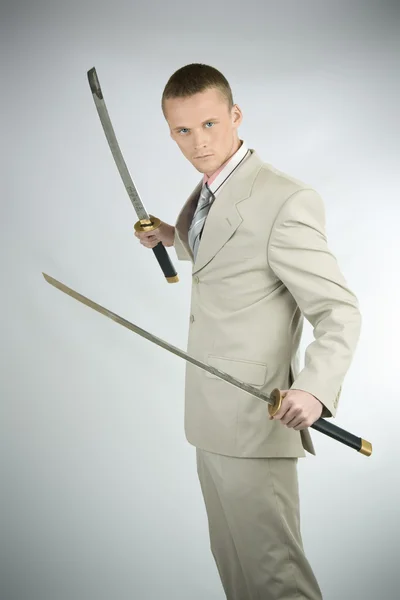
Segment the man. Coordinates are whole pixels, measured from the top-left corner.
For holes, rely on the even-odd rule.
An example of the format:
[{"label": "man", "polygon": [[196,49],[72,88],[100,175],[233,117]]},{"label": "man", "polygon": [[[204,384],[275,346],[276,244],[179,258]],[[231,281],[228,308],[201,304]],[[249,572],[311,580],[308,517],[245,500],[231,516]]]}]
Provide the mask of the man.
[{"label": "man", "polygon": [[[135,233],[143,246],[151,248],[160,242],[175,249],[179,259],[193,261],[188,353],[268,393],[276,386],[286,392],[281,408],[272,420],[268,415],[266,404],[187,362],[185,392],[185,430],[188,441],[196,447],[197,468],[208,517],[211,550],[228,600],[322,599],[320,588],[304,553],[300,532],[297,462],[306,452],[315,453],[308,427],[320,417],[335,416],[343,379],[350,365],[360,333],[360,316],[357,300],[349,288],[327,244],[323,201],[312,188],[264,163],[237,135],[243,112],[233,101],[229,83],[219,71],[204,64],[189,64],[172,74],[163,92],[162,107],[172,137],[184,155],[203,176],[179,214],[175,226],[164,223],[153,232]],[[307,347],[304,367],[299,373],[298,352],[304,315],[313,326],[315,340]]]}]

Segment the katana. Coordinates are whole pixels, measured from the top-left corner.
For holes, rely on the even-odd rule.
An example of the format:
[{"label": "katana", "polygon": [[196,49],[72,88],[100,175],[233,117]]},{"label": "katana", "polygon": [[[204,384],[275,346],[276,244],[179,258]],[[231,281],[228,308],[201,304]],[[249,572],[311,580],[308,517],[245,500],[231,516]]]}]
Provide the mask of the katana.
[{"label": "katana", "polygon": [[[97,74],[94,67],[87,72],[89,83],[100,120],[115,162],[139,220],[135,223],[134,227],[136,231],[152,231],[158,228],[161,224],[161,220],[147,213],[136,187],[129,172],[118,143],[111,121],[104,99]],[[152,249],[166,278],[168,283],[174,283],[179,281],[178,275],[162,242],[160,242]]]},{"label": "katana", "polygon": [[[225,381],[267,403],[269,414],[273,417],[280,408],[284,396],[280,390],[275,388],[269,396],[256,388],[239,380],[224,372],[195,358],[178,348],[168,343],[91,300],[70,288],[47,274],[43,273],[44,278],[48,283],[87,306],[161,347]],[[356,450],[366,456],[372,455],[372,447],[371,443],[329,422],[321,417],[310,426],[314,429]]]}]

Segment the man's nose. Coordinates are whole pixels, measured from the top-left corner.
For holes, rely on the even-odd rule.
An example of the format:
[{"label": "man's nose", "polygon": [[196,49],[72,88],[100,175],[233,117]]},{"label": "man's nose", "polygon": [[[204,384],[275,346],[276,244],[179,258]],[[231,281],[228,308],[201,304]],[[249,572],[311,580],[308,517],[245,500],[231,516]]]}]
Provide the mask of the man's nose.
[{"label": "man's nose", "polygon": [[202,132],[194,133],[194,146],[195,150],[198,150],[202,148],[205,148],[207,144],[207,135],[203,130]]}]

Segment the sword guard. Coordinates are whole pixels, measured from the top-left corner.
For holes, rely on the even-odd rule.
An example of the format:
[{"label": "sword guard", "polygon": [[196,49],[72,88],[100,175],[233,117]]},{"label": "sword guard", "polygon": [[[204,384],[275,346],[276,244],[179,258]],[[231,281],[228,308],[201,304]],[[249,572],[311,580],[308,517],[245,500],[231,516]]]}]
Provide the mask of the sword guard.
[{"label": "sword guard", "polygon": [[272,417],[278,412],[280,408],[282,403],[283,395],[281,391],[277,388],[274,388],[270,394],[271,401],[272,399],[274,403],[275,404],[269,404],[268,407],[269,415]]},{"label": "sword guard", "polygon": [[150,220],[148,219],[144,219],[140,220],[135,223],[134,228],[137,232],[150,231],[157,229],[161,224],[161,220],[153,215],[149,214]]}]

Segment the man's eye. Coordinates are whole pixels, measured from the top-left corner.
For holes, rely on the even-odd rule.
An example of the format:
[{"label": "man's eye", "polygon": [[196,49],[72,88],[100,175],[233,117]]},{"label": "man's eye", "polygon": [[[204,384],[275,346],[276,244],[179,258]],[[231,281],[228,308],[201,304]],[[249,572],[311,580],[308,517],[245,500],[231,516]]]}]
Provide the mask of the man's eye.
[{"label": "man's eye", "polygon": [[209,125],[213,126],[215,124],[213,122],[209,122],[205,124],[207,125],[205,126]]},{"label": "man's eye", "polygon": [[183,129],[179,130],[179,133],[186,132],[189,130],[186,128],[181,128]]}]

